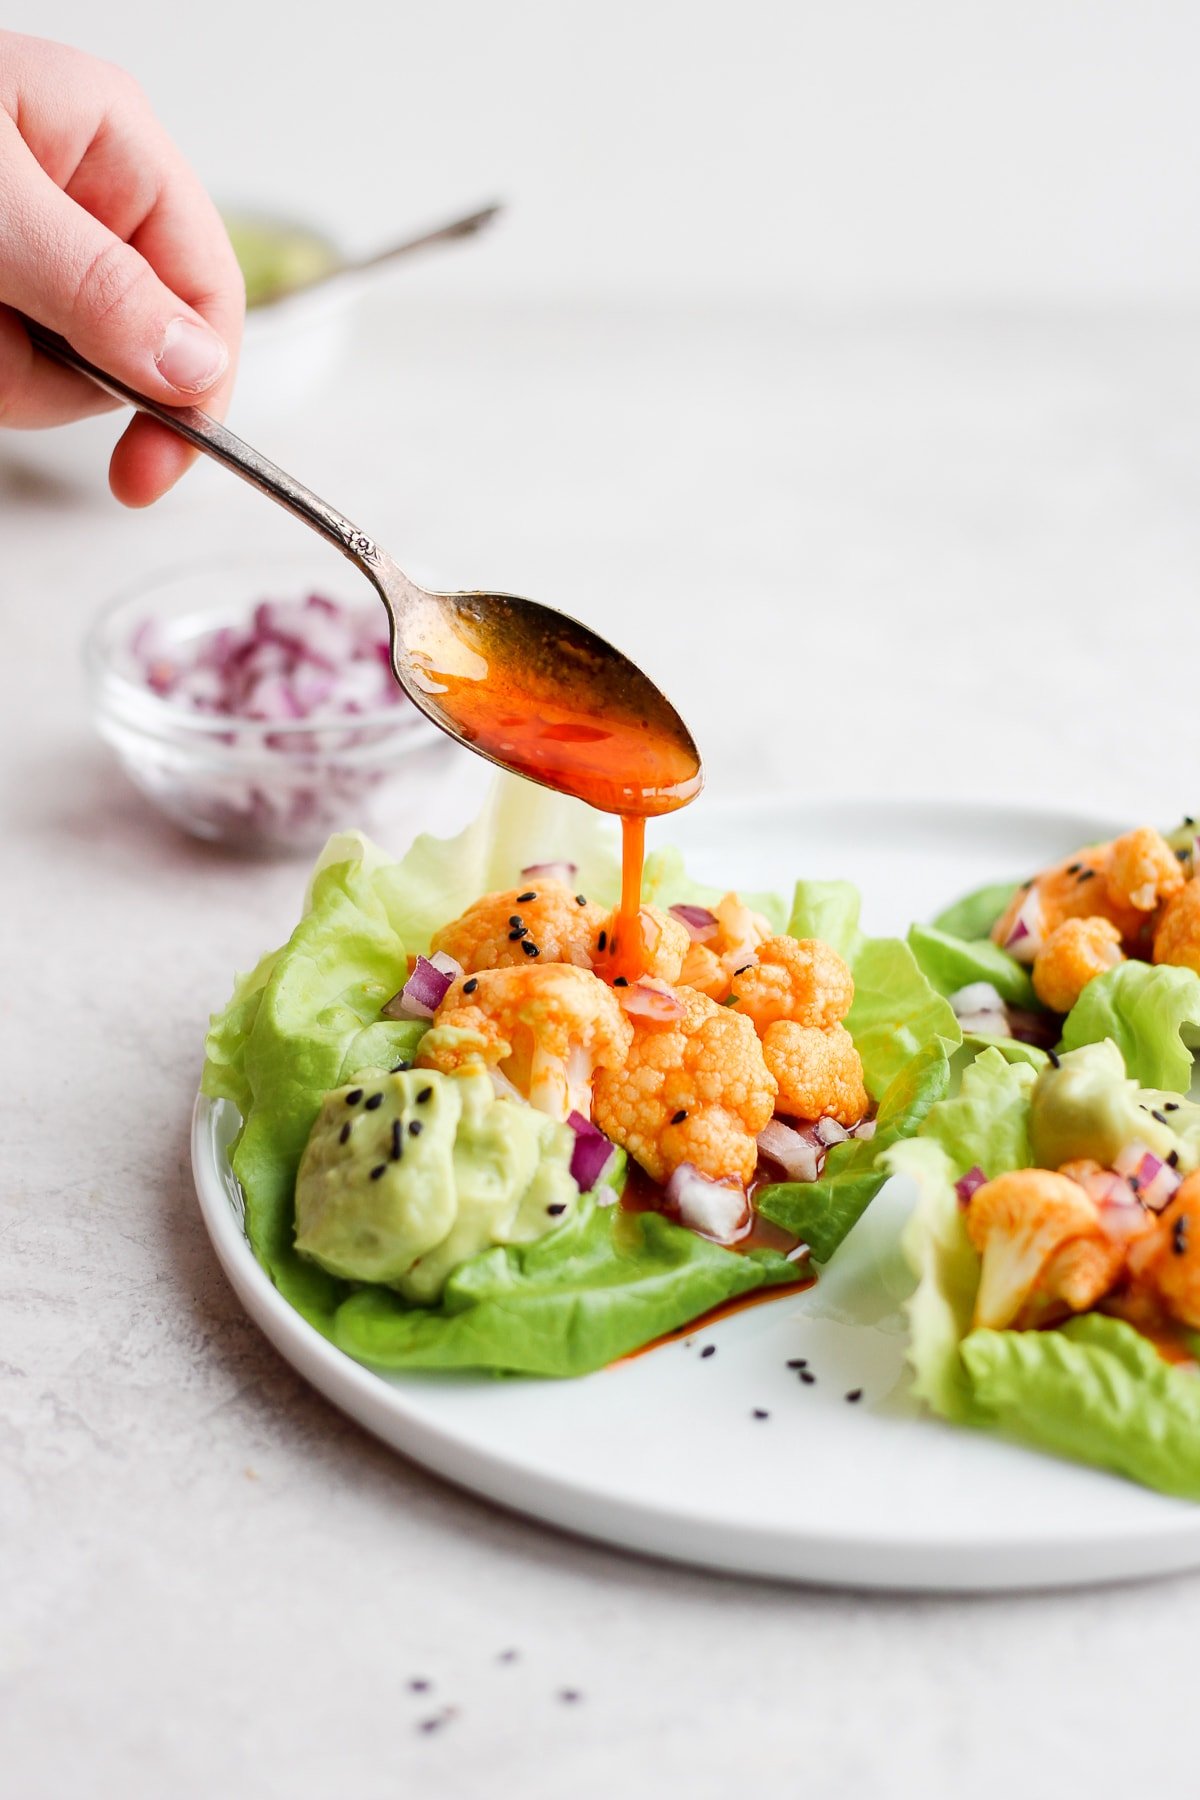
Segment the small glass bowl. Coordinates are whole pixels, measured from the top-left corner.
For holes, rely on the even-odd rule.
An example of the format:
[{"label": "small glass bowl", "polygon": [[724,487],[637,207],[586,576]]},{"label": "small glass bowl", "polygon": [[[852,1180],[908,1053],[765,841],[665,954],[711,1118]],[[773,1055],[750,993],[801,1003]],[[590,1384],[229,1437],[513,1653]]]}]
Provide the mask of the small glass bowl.
[{"label": "small glass bowl", "polygon": [[435,824],[462,781],[467,756],[405,700],[392,707],[319,722],[246,720],[202,712],[152,691],[133,647],[138,627],[150,620],[165,651],[230,625],[245,626],[259,600],[299,599],[315,591],[358,611],[377,609],[356,576],[330,566],[334,560],[261,554],[194,563],[153,577],[122,596],[99,616],[85,642],[84,659],[94,720],[133,784],[176,824],[198,837],[261,856],[312,853],[336,830],[400,828],[409,833]]}]

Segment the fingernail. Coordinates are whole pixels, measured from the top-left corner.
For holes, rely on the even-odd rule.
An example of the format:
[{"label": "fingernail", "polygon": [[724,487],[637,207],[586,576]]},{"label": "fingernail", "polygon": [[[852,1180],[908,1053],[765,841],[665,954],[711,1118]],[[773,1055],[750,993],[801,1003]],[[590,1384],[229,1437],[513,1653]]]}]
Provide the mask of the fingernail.
[{"label": "fingernail", "polygon": [[218,336],[209,328],[186,318],[177,318],[168,325],[161,348],[155,360],[158,371],[167,382],[178,389],[189,391],[206,388],[223,372],[228,362],[228,351]]}]

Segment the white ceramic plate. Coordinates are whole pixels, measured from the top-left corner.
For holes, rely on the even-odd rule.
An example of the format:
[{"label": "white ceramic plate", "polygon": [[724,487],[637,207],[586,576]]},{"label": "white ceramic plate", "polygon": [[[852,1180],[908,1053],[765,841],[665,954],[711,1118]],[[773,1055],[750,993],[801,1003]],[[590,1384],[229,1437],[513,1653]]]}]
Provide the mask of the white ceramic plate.
[{"label": "white ceramic plate", "polygon": [[[381,1376],[351,1361],[306,1324],[280,1297],[248,1249],[227,1150],[236,1120],[228,1108],[198,1101],[192,1155],[202,1213],[219,1257],[247,1310],[285,1357],[328,1398],[384,1440],[448,1479],[561,1527],[653,1554],[755,1575],[871,1587],[988,1589],[1110,1580],[1200,1564],[1200,1511],[1120,1480],[920,1416],[904,1391],[904,1336],[895,1309],[894,1218],[906,1201],[899,1182],[883,1192],[817,1288],[751,1309],[612,1369],[570,1382],[422,1375]],[[1120,827],[1096,818],[993,808],[931,805],[813,807],[783,804],[732,811],[700,807],[673,830],[698,877],[744,886],[787,885],[798,875],[848,877],[864,887],[868,929],[895,932],[977,884],[1020,874]],[[805,1357],[815,1380],[805,1385],[787,1362]]]}]

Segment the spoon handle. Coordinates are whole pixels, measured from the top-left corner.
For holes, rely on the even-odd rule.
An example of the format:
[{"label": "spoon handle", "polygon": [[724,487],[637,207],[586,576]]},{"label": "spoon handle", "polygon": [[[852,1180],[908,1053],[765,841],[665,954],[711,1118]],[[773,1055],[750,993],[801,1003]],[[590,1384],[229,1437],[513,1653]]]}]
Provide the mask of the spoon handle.
[{"label": "spoon handle", "polygon": [[30,319],[23,320],[32,342],[41,351],[94,382],[106,392],[150,416],[281,505],[322,536],[375,580],[383,557],[374,541],[331,505],[234,434],[227,427],[197,407],[173,408],[152,400],[88,362],[62,338]]}]

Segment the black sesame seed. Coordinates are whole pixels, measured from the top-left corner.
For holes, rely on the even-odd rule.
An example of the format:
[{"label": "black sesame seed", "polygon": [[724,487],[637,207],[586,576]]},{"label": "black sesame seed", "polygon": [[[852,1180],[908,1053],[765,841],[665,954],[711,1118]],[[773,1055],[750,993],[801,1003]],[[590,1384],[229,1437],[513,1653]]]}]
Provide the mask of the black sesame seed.
[{"label": "black sesame seed", "polygon": [[565,1212],[566,1208],[566,1203],[553,1203],[547,1205],[546,1210],[547,1214],[551,1216],[558,1216]]},{"label": "black sesame seed", "polygon": [[576,904],[580,906],[587,906],[587,901],[586,896],[581,893],[575,896]]},{"label": "black sesame seed", "polygon": [[671,1122],[674,1126],[680,1124],[686,1120],[688,1116],[686,1109],[679,1109],[672,1117]]},{"label": "black sesame seed", "polygon": [[752,1417],[757,1420],[765,1420],[769,1418],[769,1413],[766,1409],[756,1408],[752,1412]]},{"label": "black sesame seed", "polygon": [[1080,874],[1078,878],[1079,884],[1089,880],[1094,879],[1096,871],[1093,869],[1084,869]]},{"label": "black sesame seed", "polygon": [[348,1141],[351,1130],[351,1122],[347,1121],[343,1126],[339,1134],[339,1142],[344,1145]]},{"label": "black sesame seed", "polygon": [[849,1391],[845,1396],[845,1400],[849,1403],[853,1404],[858,1402],[862,1399],[863,1393],[863,1389],[859,1388]]},{"label": "black sesame seed", "polygon": [[816,1379],[815,1375],[806,1368],[800,1370],[799,1375],[800,1381],[806,1385],[811,1385],[815,1383]]},{"label": "black sesame seed", "polygon": [[422,1120],[417,1119],[409,1121],[408,1130],[410,1136],[415,1137],[419,1136],[423,1128]]},{"label": "black sesame seed", "polygon": [[1151,1116],[1159,1122],[1165,1125],[1168,1123],[1165,1113],[1157,1109],[1152,1109]]},{"label": "black sesame seed", "polygon": [[529,890],[517,896],[517,903],[520,904],[536,901],[537,897],[536,891]]},{"label": "black sesame seed", "polygon": [[1068,865],[1067,873],[1075,875],[1080,873],[1083,865],[1077,862]]},{"label": "black sesame seed", "polygon": [[1168,1154],[1166,1160],[1168,1166],[1174,1169],[1178,1167],[1179,1159],[1179,1153],[1177,1149],[1172,1149]]},{"label": "black sesame seed", "polygon": [[1163,1110],[1166,1112],[1171,1112],[1179,1110],[1180,1103],[1176,1102],[1165,1102]]},{"label": "black sesame seed", "polygon": [[537,957],[540,953],[539,947],[527,938],[521,944],[523,952],[530,957]]},{"label": "black sesame seed", "polygon": [[345,1095],[345,1103],[348,1105],[357,1105],[363,1098],[363,1088],[354,1088]]},{"label": "black sesame seed", "polygon": [[1047,1052],[1048,1059],[1052,1067],[1057,1068],[1061,1067],[1061,1060],[1057,1052],[1052,1049],[1048,1049]]},{"label": "black sesame seed", "polygon": [[1187,1236],[1188,1218],[1187,1214],[1181,1214],[1174,1222],[1172,1233],[1172,1252],[1179,1257],[1187,1253]]},{"label": "black sesame seed", "polygon": [[598,949],[601,953],[606,949],[607,941],[607,931],[601,930],[598,937]]},{"label": "black sesame seed", "polygon": [[627,979],[623,976],[617,976],[614,980],[613,987],[625,987],[629,985]]},{"label": "black sesame seed", "polygon": [[805,1369],[808,1365],[808,1359],[804,1358],[797,1358],[788,1360],[786,1365],[789,1369],[796,1370]]},{"label": "black sesame seed", "polygon": [[1193,827],[1196,822],[1194,818],[1190,816],[1185,816],[1183,822],[1184,825],[1188,827]]},{"label": "black sesame seed", "polygon": [[1184,864],[1189,860],[1191,855],[1191,851],[1187,849],[1177,849],[1175,853],[1177,860]]},{"label": "black sesame seed", "polygon": [[509,916],[509,925],[514,928],[521,927],[523,923],[521,915],[517,914]]},{"label": "black sesame seed", "polygon": [[406,1072],[410,1070],[412,1066],[411,1061],[402,1059],[393,1066],[391,1072],[393,1073]]},{"label": "black sesame seed", "polygon": [[432,1086],[427,1086],[416,1094],[416,1104],[425,1104],[432,1098],[433,1092]]},{"label": "black sesame seed", "polygon": [[528,927],[522,925],[518,925],[507,934],[510,941],[518,941],[528,936]]},{"label": "black sesame seed", "polygon": [[391,1134],[391,1160],[400,1160],[402,1153],[402,1121],[398,1118],[393,1120]]},{"label": "black sesame seed", "polygon": [[386,1171],[386,1164],[379,1164],[370,1171],[370,1179],[373,1181],[380,1179]]},{"label": "black sesame seed", "polygon": [[469,994],[475,992],[478,987],[478,979],[473,977],[463,984],[463,994]]},{"label": "black sesame seed", "polygon": [[366,1101],[364,1110],[375,1110],[382,1104],[383,1096],[382,1092],[377,1092],[369,1097]]},{"label": "black sesame seed", "polygon": [[740,976],[741,974],[746,972],[755,965],[752,963],[748,963],[735,970],[735,976]]},{"label": "black sesame seed", "polygon": [[701,1359],[707,1359],[716,1353],[716,1348],[715,1344],[707,1344],[701,1351]]}]

